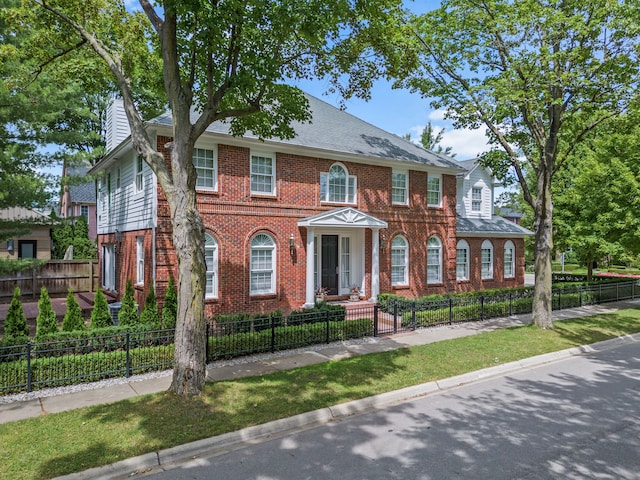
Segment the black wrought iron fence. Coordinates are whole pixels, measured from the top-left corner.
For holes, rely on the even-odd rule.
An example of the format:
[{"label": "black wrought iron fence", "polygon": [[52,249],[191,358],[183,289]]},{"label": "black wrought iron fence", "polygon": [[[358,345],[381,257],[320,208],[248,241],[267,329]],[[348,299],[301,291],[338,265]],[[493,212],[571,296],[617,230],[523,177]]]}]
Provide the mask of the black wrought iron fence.
[{"label": "black wrought iron fence", "polygon": [[[427,301],[413,301],[400,299],[385,302],[384,307],[374,304],[357,307],[332,306],[321,310],[300,311],[287,315],[272,315],[234,320],[220,318],[207,323],[207,361],[302,347],[314,344],[389,334],[439,325],[482,320],[531,312],[533,290],[524,289],[488,295],[463,296]],[[138,373],[172,368],[174,353],[174,330],[157,330],[61,340],[0,347],[0,393],[5,394],[94,381],[114,377],[128,377]],[[553,291],[553,309],[561,309],[637,298],[639,287],[638,281],[631,281],[587,286],[565,287]]]}]

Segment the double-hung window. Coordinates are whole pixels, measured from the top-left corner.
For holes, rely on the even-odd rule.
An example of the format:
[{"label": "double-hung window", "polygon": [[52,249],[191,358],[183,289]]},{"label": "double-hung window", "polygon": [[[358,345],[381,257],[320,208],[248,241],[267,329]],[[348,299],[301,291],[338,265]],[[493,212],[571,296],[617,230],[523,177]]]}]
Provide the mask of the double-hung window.
[{"label": "double-hung window", "polygon": [[438,175],[429,175],[427,182],[427,203],[429,207],[440,207],[442,204],[441,181],[441,177]]},{"label": "double-hung window", "polygon": [[406,172],[397,172],[393,171],[392,174],[392,204],[403,205],[407,205],[408,201],[408,176]]},{"label": "double-hung window", "polygon": [[356,177],[349,175],[347,170],[342,164],[334,164],[327,173],[321,173],[320,178],[320,197],[323,202],[356,204]]},{"label": "double-hung window", "polygon": [[144,284],[144,237],[139,235],[136,239],[136,284],[140,285]]},{"label": "double-hung window", "polygon": [[[144,188],[143,165],[143,160],[141,156],[137,156],[135,162],[135,193],[142,192]],[[118,179],[118,185],[119,183],[119,177]]]},{"label": "double-hung window", "polygon": [[193,157],[193,163],[196,169],[197,174],[196,187],[197,189],[217,191],[217,158],[214,150],[199,148],[194,148]]},{"label": "double-hung window", "polygon": [[251,242],[250,263],[250,294],[255,295],[275,293],[275,243],[273,239],[270,235],[262,233],[255,236]]},{"label": "double-hung window", "polygon": [[214,237],[207,233],[205,233],[205,252],[206,274],[205,297],[208,298],[218,298],[218,244]]},{"label": "double-hung window", "polygon": [[504,278],[513,278],[515,275],[515,247],[512,241],[508,240],[504,246]]},{"label": "double-hung window", "polygon": [[481,212],[482,202],[482,190],[484,190],[480,187],[473,187],[472,190],[472,212]]},{"label": "double-hung window", "polygon": [[395,286],[408,285],[408,244],[406,238],[400,235],[394,238],[391,245],[391,275],[392,285]]},{"label": "double-hung window", "polygon": [[427,284],[436,283],[442,283],[442,244],[439,238],[435,237],[431,237],[428,241],[427,250]]},{"label": "double-hung window", "polygon": [[484,240],[482,244],[481,251],[481,279],[493,279],[493,247],[492,243],[488,240]]},{"label": "double-hung window", "polygon": [[275,162],[275,157],[271,155],[252,153],[251,156],[250,172],[251,178],[251,193],[261,195],[275,195],[276,191]]},{"label": "double-hung window", "polygon": [[469,280],[469,247],[468,243],[464,240],[460,240],[457,244],[456,249],[456,277],[458,281]]}]

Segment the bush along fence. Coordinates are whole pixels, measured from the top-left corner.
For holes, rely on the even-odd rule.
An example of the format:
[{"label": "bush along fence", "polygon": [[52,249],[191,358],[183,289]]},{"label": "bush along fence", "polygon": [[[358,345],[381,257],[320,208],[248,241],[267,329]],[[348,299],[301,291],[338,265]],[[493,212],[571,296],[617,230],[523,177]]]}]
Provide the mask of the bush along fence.
[{"label": "bush along fence", "polygon": [[[350,307],[322,303],[310,310],[295,311],[287,315],[277,312],[265,315],[224,315],[210,319],[207,325],[207,361],[212,361],[370,336],[384,335],[439,325],[482,320],[532,312],[533,287],[477,292],[448,296],[439,296],[410,300],[388,294],[380,294],[378,304]],[[157,329],[157,325],[134,325],[93,329],[87,332],[58,332],[32,341],[26,337],[3,340],[0,350],[0,395],[88,382],[115,377],[128,377],[135,374],[173,368],[174,329]],[[636,298],[640,291],[638,281],[600,282],[593,285],[564,285],[553,290],[553,309],[560,309]]]}]

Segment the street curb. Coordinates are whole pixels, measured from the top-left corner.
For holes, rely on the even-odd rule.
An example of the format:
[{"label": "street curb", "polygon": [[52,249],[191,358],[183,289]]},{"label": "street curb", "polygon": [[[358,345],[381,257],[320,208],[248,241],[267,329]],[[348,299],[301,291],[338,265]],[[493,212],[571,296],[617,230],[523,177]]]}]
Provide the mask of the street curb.
[{"label": "street curb", "polygon": [[130,478],[136,475],[156,470],[160,470],[203,457],[226,453],[250,444],[312,428],[351,416],[386,407],[431,394],[446,391],[460,386],[573,357],[615,348],[627,344],[640,342],[640,333],[637,333],[603,341],[588,345],[561,350],[499,365],[433,382],[434,381],[336,405],[224,434],[200,440],[175,447],[134,457],[111,464],[59,477],[54,480],[83,480],[87,478],[94,480],[114,480],[120,478]]}]

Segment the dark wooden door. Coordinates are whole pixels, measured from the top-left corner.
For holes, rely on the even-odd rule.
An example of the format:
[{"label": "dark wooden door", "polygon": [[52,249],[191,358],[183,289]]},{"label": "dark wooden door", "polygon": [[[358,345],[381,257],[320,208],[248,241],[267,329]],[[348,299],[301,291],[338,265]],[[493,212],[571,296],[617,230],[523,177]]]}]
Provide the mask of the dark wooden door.
[{"label": "dark wooden door", "polygon": [[321,286],[327,289],[329,295],[338,295],[338,235],[323,235],[321,252],[322,256],[321,263]]}]

